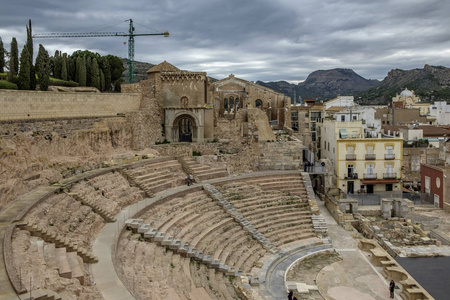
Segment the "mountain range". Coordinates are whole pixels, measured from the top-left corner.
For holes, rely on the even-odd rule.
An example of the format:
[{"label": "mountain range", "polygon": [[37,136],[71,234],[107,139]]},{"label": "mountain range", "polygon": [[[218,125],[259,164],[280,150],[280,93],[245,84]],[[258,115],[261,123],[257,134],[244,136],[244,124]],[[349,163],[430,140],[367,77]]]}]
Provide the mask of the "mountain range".
[{"label": "mountain range", "polygon": [[[325,100],[334,98],[340,95],[354,95],[355,101],[361,104],[385,104],[404,89],[414,90],[415,94],[420,97],[423,101],[445,101],[450,100],[450,69],[442,66],[434,66],[426,65],[421,69],[404,70],[398,69],[392,69],[382,81],[376,80],[366,79],[356,73],[351,69],[339,68],[328,70],[318,70],[311,73],[306,80],[298,84],[295,84],[284,81],[268,82],[257,81],[256,83],[282,93],[290,97],[293,103],[300,102],[300,99],[314,98],[320,100]],[[153,64],[135,61],[134,70],[135,83],[147,78],[146,71],[155,65]],[[123,59],[125,70],[122,77],[126,82],[127,76],[127,59]],[[212,82],[217,79],[211,78]]]}]

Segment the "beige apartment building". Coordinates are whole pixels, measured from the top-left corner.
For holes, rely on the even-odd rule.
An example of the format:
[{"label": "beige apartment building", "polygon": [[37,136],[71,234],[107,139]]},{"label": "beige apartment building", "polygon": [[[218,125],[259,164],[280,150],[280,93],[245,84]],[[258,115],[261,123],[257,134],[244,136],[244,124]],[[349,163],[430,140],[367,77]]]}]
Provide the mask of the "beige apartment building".
[{"label": "beige apartment building", "polygon": [[322,157],[328,159],[332,165],[334,172],[334,184],[346,194],[363,193],[400,192],[402,187],[402,167],[403,139],[400,133],[395,136],[387,136],[380,133],[365,132],[361,120],[345,122],[340,122],[325,119],[320,126],[321,138],[321,145]]}]

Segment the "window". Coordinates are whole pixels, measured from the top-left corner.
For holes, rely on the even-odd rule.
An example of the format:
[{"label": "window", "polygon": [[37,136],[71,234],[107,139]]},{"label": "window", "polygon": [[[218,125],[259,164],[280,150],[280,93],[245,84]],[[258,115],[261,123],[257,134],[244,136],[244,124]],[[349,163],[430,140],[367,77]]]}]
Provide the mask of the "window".
[{"label": "window", "polygon": [[339,129],[340,138],[344,138],[343,139],[348,137],[346,129]]},{"label": "window", "polygon": [[393,184],[386,184],[386,189],[384,190],[389,191],[393,191]]},{"label": "window", "polygon": [[258,108],[262,108],[262,100],[259,99],[255,101],[255,107]]},{"label": "window", "polygon": [[341,121],[344,122],[345,120],[345,115],[341,115]]},{"label": "window", "polygon": [[226,98],[224,98],[224,111],[228,111],[228,99]]},{"label": "window", "polygon": [[425,177],[425,186],[424,190],[426,194],[427,192],[429,195],[430,191],[430,177],[426,176]]},{"label": "window", "polygon": [[435,194],[434,195],[434,206],[436,207],[440,207],[439,199],[439,195]]},{"label": "window", "polygon": [[353,116],[353,120],[357,120],[357,116]]},{"label": "window", "polygon": [[185,108],[188,107],[188,98],[184,96],[184,97],[181,98],[181,107]]}]

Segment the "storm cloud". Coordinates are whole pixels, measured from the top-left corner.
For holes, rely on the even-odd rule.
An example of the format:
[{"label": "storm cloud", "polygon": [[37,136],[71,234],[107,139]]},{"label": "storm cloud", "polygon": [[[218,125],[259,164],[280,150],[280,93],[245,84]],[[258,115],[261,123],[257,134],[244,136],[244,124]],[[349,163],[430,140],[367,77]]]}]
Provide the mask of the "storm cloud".
[{"label": "storm cloud", "polygon": [[[2,3],[0,14],[0,35],[7,51],[12,37],[16,37],[21,50],[26,38],[25,24],[31,19],[34,33],[87,32],[99,31],[128,32],[127,19],[133,19],[137,33],[170,31],[170,38],[160,36],[136,37],[135,60],[157,64],[164,59],[182,69],[193,71],[206,71],[208,75],[220,79],[232,73],[241,78],[248,80],[276,81],[281,80],[296,82],[306,79],[308,74],[318,69],[350,68],[367,79],[383,79],[392,68],[406,69],[421,68],[426,64],[448,66],[450,54],[449,24],[450,2],[442,0],[381,0],[377,1],[355,0],[333,0],[315,1],[293,0],[233,0],[121,1],[117,0],[97,1],[18,0]],[[102,37],[95,38],[34,39],[35,49],[41,43],[52,55],[56,49],[69,53],[79,49],[87,49],[99,53],[127,57],[128,50],[127,37]]]}]

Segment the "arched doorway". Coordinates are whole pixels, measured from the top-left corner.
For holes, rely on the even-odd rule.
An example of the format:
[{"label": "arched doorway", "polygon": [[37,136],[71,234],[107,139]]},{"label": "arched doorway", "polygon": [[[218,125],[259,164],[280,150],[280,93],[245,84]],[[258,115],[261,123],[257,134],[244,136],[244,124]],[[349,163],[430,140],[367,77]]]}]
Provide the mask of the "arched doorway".
[{"label": "arched doorway", "polygon": [[188,115],[182,115],[178,117],[174,120],[173,127],[173,137],[177,137],[178,135],[178,141],[181,142],[192,142],[192,141],[197,139],[197,126],[193,117]]}]

